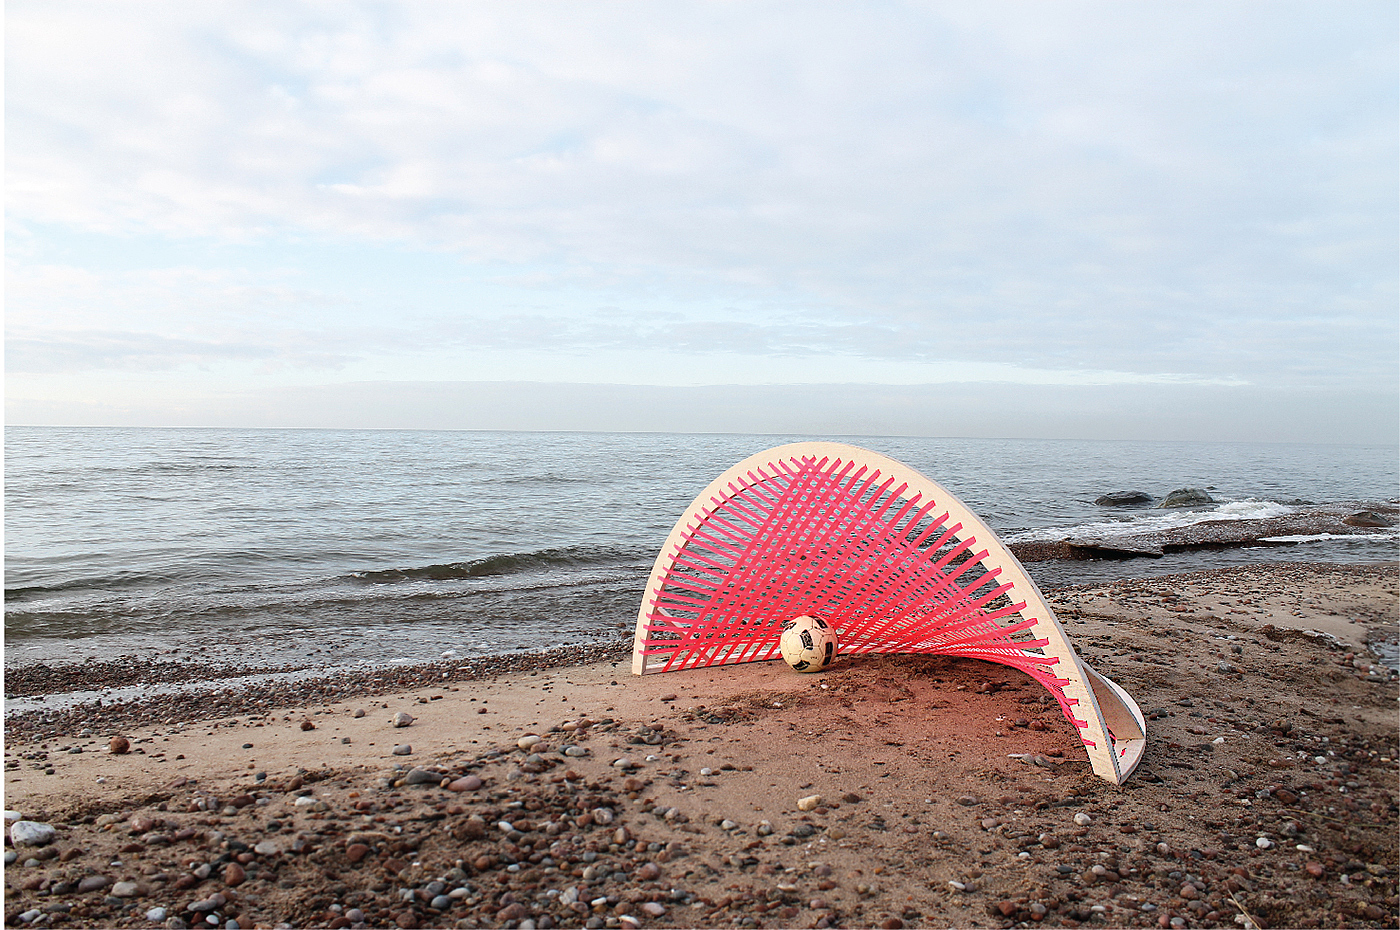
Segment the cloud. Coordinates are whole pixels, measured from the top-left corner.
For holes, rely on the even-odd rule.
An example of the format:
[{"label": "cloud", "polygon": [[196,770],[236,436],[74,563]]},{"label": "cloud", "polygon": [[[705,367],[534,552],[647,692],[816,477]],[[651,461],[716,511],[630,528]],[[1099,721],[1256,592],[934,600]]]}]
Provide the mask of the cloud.
[{"label": "cloud", "polygon": [[[35,243],[11,264],[11,303],[22,371],[85,364],[158,365],[240,360],[253,378],[268,364],[404,366],[452,350],[635,351],[873,360],[1070,379],[1097,372],[1145,381],[1375,387],[1396,382],[1396,27],[1393,4],[1049,4],[374,4],[258,3],[238,5],[19,2],[7,6],[7,196],[10,227]],[[65,254],[67,235],[141,245],[130,269]],[[373,249],[415,256],[411,272],[387,259],[372,282],[356,266]],[[208,243],[197,262],[169,256],[170,243]],[[344,273],[308,266],[341,250]]]}]

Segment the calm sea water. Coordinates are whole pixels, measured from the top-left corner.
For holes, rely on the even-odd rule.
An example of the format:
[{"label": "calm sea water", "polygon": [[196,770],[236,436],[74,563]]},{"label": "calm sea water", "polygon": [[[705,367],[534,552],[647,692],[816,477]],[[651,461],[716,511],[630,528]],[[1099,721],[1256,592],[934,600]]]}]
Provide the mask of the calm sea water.
[{"label": "calm sea water", "polygon": [[[405,662],[589,641],[631,631],[646,573],[681,509],[720,472],[751,453],[804,436],[391,431],[9,428],[5,430],[6,663],[66,661],[172,651],[242,664]],[[1128,524],[1284,513],[1294,501],[1394,501],[1399,480],[1395,447],[881,438],[847,440],[901,460],[948,487],[1007,540],[1062,537],[1107,520]],[[1394,534],[1379,538],[1323,539],[1293,547],[1204,553],[1122,563],[1033,563],[1028,569],[1043,587],[1270,559],[1359,562],[1395,559]],[[1211,487],[1221,506],[1205,512],[1126,511],[1108,514],[1091,501],[1110,490],[1141,489],[1158,496],[1188,486]]]}]

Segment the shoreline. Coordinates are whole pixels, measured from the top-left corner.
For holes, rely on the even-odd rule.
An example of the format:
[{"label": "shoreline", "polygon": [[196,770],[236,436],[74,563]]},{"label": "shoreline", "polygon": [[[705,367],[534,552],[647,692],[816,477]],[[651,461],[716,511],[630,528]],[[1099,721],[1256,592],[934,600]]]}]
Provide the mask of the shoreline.
[{"label": "shoreline", "polygon": [[[298,682],[293,700],[250,705],[216,693],[199,707],[123,705],[6,726],[6,808],[55,826],[55,842],[25,849],[5,871],[7,924],[102,926],[192,925],[212,913],[245,926],[551,927],[820,926],[1061,926],[1234,927],[1241,912],[1259,926],[1395,926],[1399,752],[1394,675],[1366,660],[1362,647],[1373,630],[1393,629],[1400,574],[1396,565],[1267,564],[1056,590],[1047,595],[1081,656],[1130,691],[1148,716],[1149,745],[1141,768],[1121,789],[1093,777],[1070,727],[1036,683],[1010,668],[940,656],[847,657],[823,675],[801,676],[772,661],[635,678],[627,669],[628,642],[580,663],[531,667],[540,655],[499,657],[517,664],[456,678],[405,667],[382,690],[334,691]],[[400,710],[418,718],[402,729],[389,721]],[[118,755],[107,748],[119,734],[130,748]]]},{"label": "shoreline", "polygon": [[[135,655],[65,664],[38,662],[7,667],[4,671],[6,710],[4,716],[7,738],[36,739],[56,734],[79,717],[111,727],[130,726],[159,719],[197,720],[214,697],[232,710],[245,712],[304,701],[313,696],[326,699],[394,693],[431,681],[472,682],[515,672],[563,668],[630,657],[631,638],[576,644],[549,650],[525,651],[412,663],[359,664],[318,668],[309,664],[270,666],[213,666],[190,659],[168,660]],[[1045,591],[1052,601],[1078,592],[1127,585],[1170,584],[1175,581],[1220,578],[1256,570],[1362,576],[1400,563],[1265,562],[1254,564],[1063,586]],[[1395,649],[1383,642],[1351,641],[1351,647],[1395,668]],[[64,701],[59,707],[36,706],[12,712],[7,705],[20,699],[41,706],[47,698],[74,695],[93,695]],[[115,690],[133,691],[154,686],[156,693],[125,700],[100,693]],[[231,686],[242,686],[241,693],[231,693]]]}]

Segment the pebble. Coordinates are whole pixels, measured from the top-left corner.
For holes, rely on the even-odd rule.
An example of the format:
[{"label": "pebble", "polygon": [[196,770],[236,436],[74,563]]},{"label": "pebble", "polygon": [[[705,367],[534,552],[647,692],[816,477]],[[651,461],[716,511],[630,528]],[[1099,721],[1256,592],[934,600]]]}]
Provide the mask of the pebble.
[{"label": "pebble", "polygon": [[279,845],[275,842],[270,840],[265,840],[256,844],[253,848],[255,853],[261,856],[270,856],[278,854],[281,850]]},{"label": "pebble", "polygon": [[367,713],[365,709],[360,708],[355,710],[353,714],[353,718],[357,719],[365,717]]},{"label": "pebble", "polygon": [[641,881],[653,881],[660,877],[661,873],[660,867],[655,862],[645,862],[636,871],[636,878]]},{"label": "pebble", "polygon": [[805,812],[809,812],[814,810],[822,804],[823,799],[821,795],[811,795],[798,799],[797,804],[798,809]]},{"label": "pebble", "polygon": [[410,744],[402,744],[400,745],[396,745],[392,750],[392,754],[397,755],[408,755],[412,754],[412,748]]},{"label": "pebble", "polygon": [[111,894],[116,897],[120,897],[124,898],[137,896],[139,892],[137,883],[133,881],[120,881],[111,886]]},{"label": "pebble", "polygon": [[528,734],[520,738],[517,742],[517,747],[523,750],[527,750],[535,746],[541,742],[542,738],[537,735],[532,734]]},{"label": "pebble", "polygon": [[109,753],[119,755],[127,753],[130,748],[130,743],[127,738],[120,736],[115,736],[109,742]]},{"label": "pebble", "polygon": [[404,711],[400,711],[395,714],[391,721],[392,725],[397,728],[409,727],[415,720],[412,715]]},{"label": "pebble", "polygon": [[469,775],[457,779],[449,783],[448,789],[455,792],[472,791],[478,790],[483,787],[483,781],[477,776],[473,775]]},{"label": "pebble", "polygon": [[19,820],[13,823],[10,828],[11,841],[15,847],[30,846],[44,846],[54,841],[56,834],[55,828],[51,824],[34,821]]},{"label": "pebble", "polygon": [[420,767],[415,767],[407,773],[404,779],[404,783],[411,786],[413,785],[428,784],[436,785],[440,783],[442,779],[441,775],[427,770]]},{"label": "pebble", "polygon": [[108,886],[111,880],[107,877],[99,874],[87,876],[81,879],[78,884],[77,891],[80,893],[86,893],[102,889]]},{"label": "pebble", "polygon": [[1088,826],[1093,822],[1093,818],[1088,814],[1083,812],[1079,812],[1075,814],[1073,819],[1075,824],[1079,826]]},{"label": "pebble", "polygon": [[163,907],[154,907],[147,911],[145,915],[148,920],[159,923],[164,922],[167,917],[167,910]]}]

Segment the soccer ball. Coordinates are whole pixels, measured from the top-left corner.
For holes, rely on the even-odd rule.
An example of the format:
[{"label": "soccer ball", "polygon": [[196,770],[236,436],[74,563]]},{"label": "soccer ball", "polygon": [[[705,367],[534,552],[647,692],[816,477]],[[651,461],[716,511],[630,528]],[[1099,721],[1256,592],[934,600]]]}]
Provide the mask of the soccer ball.
[{"label": "soccer ball", "polygon": [[779,645],[780,653],[786,662],[795,670],[801,672],[817,672],[825,669],[835,656],[838,643],[836,630],[819,617],[804,615],[784,623]]}]

